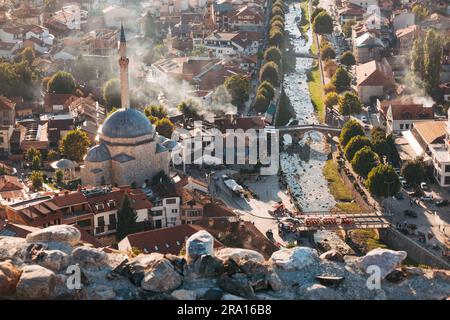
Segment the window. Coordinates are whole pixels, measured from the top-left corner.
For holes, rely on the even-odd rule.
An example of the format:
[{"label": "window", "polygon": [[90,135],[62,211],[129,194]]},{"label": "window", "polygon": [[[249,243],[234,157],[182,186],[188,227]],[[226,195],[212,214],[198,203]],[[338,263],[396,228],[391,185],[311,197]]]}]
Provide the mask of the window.
[{"label": "window", "polygon": [[0,143],[4,144],[2,143],[4,143],[4,139],[3,135],[0,135]]},{"label": "window", "polygon": [[400,124],[400,130],[403,130],[404,129],[404,125],[402,124]]},{"label": "window", "polygon": [[450,165],[445,165],[445,172],[450,172]]},{"label": "window", "polygon": [[450,177],[446,176],[444,179],[444,184],[446,185],[450,184]]},{"label": "window", "polygon": [[103,216],[99,217],[97,219],[97,225],[100,226],[105,226],[105,221]]},{"label": "window", "polygon": [[169,198],[171,199],[166,199],[166,204],[176,204],[176,198]]},{"label": "window", "polygon": [[178,209],[172,209],[172,213],[178,213]]},{"label": "window", "polygon": [[409,124],[405,124],[405,129],[409,129]]},{"label": "window", "polygon": [[116,215],[114,214],[110,214],[109,217],[109,223],[110,221],[109,229],[111,230],[116,229],[117,222],[116,221]]}]

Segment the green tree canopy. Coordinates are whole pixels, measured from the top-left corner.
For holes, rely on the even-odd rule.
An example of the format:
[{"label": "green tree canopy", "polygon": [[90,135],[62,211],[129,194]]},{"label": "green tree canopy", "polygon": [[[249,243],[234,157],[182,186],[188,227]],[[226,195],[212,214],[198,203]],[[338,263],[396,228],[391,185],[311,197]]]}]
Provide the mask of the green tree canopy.
[{"label": "green tree canopy", "polygon": [[425,41],[425,48],[424,46],[425,56],[424,62],[425,72],[424,77],[427,93],[433,96],[435,96],[438,90],[438,86],[440,81],[440,75],[442,67],[443,45],[443,41],[442,37],[438,36],[435,31],[431,29],[427,33]]},{"label": "green tree canopy", "polygon": [[424,5],[419,4],[415,4],[412,8],[411,12],[415,14],[415,19],[417,24],[418,23],[424,20],[429,15],[429,11],[427,7]]},{"label": "green tree canopy", "polygon": [[331,82],[336,88],[337,93],[341,93],[349,89],[350,87],[351,81],[351,77],[347,71],[342,67],[339,67],[334,75],[331,80]]},{"label": "green tree canopy", "polygon": [[352,26],[356,24],[356,21],[352,19],[345,22],[342,26],[342,31],[344,34],[346,38],[352,37],[351,36],[352,30]]},{"label": "green tree canopy", "polygon": [[196,102],[190,99],[189,100],[183,101],[177,106],[178,110],[188,119],[201,120],[202,118],[199,112],[200,107],[199,106]]},{"label": "green tree canopy", "polygon": [[273,15],[270,21],[271,26],[274,22],[276,22],[277,21],[282,23],[283,24],[283,28],[284,30],[285,21],[284,17],[280,15]]},{"label": "green tree canopy", "polygon": [[41,190],[43,186],[44,181],[42,172],[40,171],[33,171],[30,176],[30,179],[32,184],[32,188],[37,191]]},{"label": "green tree canopy", "polygon": [[283,16],[284,14],[283,8],[282,8],[279,6],[274,5],[272,8],[272,16]]},{"label": "green tree canopy", "polygon": [[314,19],[313,24],[312,22],[313,27],[313,31],[318,34],[324,35],[327,34],[331,34],[333,31],[333,21],[330,15],[326,12],[320,12]]},{"label": "green tree canopy", "polygon": [[342,56],[340,60],[341,63],[347,66],[351,66],[356,64],[356,61],[354,56],[352,52],[348,51],[346,51]]},{"label": "green tree canopy", "polygon": [[64,172],[61,170],[57,170],[55,173],[56,182],[59,183],[61,183],[63,180],[64,176]]},{"label": "green tree canopy", "polygon": [[267,109],[269,105],[269,100],[262,94],[257,94],[255,100],[254,104],[254,108],[259,112],[264,113]]},{"label": "green tree canopy", "polygon": [[376,196],[385,197],[393,196],[399,192],[401,186],[398,175],[392,167],[391,165],[380,164],[369,172],[368,177],[366,181],[366,185],[371,193]]},{"label": "green tree canopy", "polygon": [[282,29],[275,27],[276,28],[271,28],[269,35],[269,44],[272,46],[278,46],[276,47],[282,48],[284,43],[284,33]]},{"label": "green tree canopy", "polygon": [[33,147],[30,147],[26,152],[25,157],[27,161],[32,161],[36,156],[41,157],[41,152]]},{"label": "green tree canopy", "polygon": [[376,153],[372,151],[372,150],[369,146],[365,146],[356,152],[351,162],[352,167],[356,173],[365,178],[367,178],[368,173],[375,167],[377,166],[379,161]]},{"label": "green tree canopy", "polygon": [[279,73],[277,64],[272,61],[265,63],[262,67],[260,71],[260,82],[267,81],[274,87],[278,87],[279,79]]},{"label": "green tree canopy", "polygon": [[144,108],[144,113],[147,117],[151,116],[155,117],[159,119],[166,118],[168,114],[166,109],[163,106],[159,105],[149,105]]},{"label": "green tree canopy", "polygon": [[363,105],[356,94],[348,92],[346,92],[339,102],[339,109],[341,114],[344,115],[348,115],[357,114],[361,112]]},{"label": "green tree canopy", "polygon": [[64,71],[59,71],[53,75],[50,79],[47,85],[47,89],[49,93],[64,94],[70,94],[74,93],[76,86],[75,80],[72,74]]},{"label": "green tree canopy", "polygon": [[355,120],[348,120],[344,125],[341,131],[339,139],[340,141],[341,146],[344,148],[353,137],[358,136],[364,136],[365,134],[363,129],[359,122]]},{"label": "green tree canopy", "polygon": [[412,160],[406,161],[403,165],[401,169],[401,173],[408,183],[414,186],[418,186],[424,180],[426,172],[425,171],[425,167],[422,159],[415,159],[417,160]]},{"label": "green tree canopy", "polygon": [[135,211],[131,208],[131,204],[128,196],[125,196],[122,203],[120,208],[117,213],[117,230],[116,235],[118,242],[124,238],[129,234],[137,232],[137,224],[136,226],[137,215]]},{"label": "green tree canopy", "polygon": [[257,94],[263,94],[269,101],[273,99],[275,95],[275,91],[274,88],[271,83],[267,81],[263,81],[258,87],[257,92]]},{"label": "green tree canopy", "polygon": [[57,160],[58,158],[58,153],[54,150],[50,150],[47,155],[47,159],[51,161]]},{"label": "green tree canopy", "polygon": [[28,65],[31,65],[33,62],[35,58],[35,52],[33,48],[31,47],[26,47],[22,49],[19,55],[20,62],[21,61],[26,61]]},{"label": "green tree canopy", "polygon": [[156,131],[160,134],[160,135],[170,139],[174,130],[174,124],[167,118],[163,118],[155,122]]},{"label": "green tree canopy", "polygon": [[313,23],[315,19],[319,13],[325,12],[327,11],[323,8],[320,7],[316,8],[315,8],[310,17],[311,22]]},{"label": "green tree canopy", "polygon": [[322,60],[334,59],[336,57],[336,53],[335,50],[331,47],[332,46],[328,44],[324,46],[320,49],[320,56]]},{"label": "green tree canopy", "polygon": [[103,89],[103,99],[105,100],[106,104],[109,108],[118,107],[116,108],[121,108],[121,94],[120,83],[119,79],[115,78],[116,79],[111,79],[104,84]]},{"label": "green tree canopy", "polygon": [[240,74],[236,74],[227,78],[226,79],[224,84],[232,99],[231,101],[234,105],[239,106],[243,105],[249,98],[249,96],[251,85],[249,80],[244,76]]},{"label": "green tree canopy", "polygon": [[34,157],[32,161],[32,169],[35,170],[39,170],[39,169],[41,165],[41,157],[38,155],[34,156]]},{"label": "green tree canopy", "polygon": [[351,138],[347,145],[345,146],[344,151],[346,156],[349,161],[353,160],[355,154],[364,147],[368,147],[372,146],[370,141],[367,137],[363,136],[356,136],[352,138]]},{"label": "green tree canopy", "polygon": [[418,37],[414,40],[411,55],[411,69],[413,73],[417,75],[421,78],[425,71],[424,61],[425,57],[424,46],[424,38],[422,37]]},{"label": "green tree canopy", "polygon": [[324,104],[327,108],[331,108],[339,103],[339,97],[337,93],[335,92],[328,92],[325,97]]},{"label": "green tree canopy", "polygon": [[272,61],[276,63],[279,66],[282,58],[282,55],[280,49],[274,46],[270,46],[264,53],[264,59],[267,61]]},{"label": "green tree canopy", "polygon": [[60,143],[60,152],[65,155],[70,159],[74,161],[81,162],[86,154],[88,148],[90,144],[90,140],[85,132],[78,129],[76,129],[68,132],[63,138]]}]

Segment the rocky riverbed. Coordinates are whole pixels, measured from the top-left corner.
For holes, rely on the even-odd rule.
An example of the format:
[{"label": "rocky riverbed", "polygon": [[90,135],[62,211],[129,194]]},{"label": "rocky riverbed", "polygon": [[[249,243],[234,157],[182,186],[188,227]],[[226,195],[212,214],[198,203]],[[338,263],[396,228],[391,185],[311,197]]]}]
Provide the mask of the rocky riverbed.
[{"label": "rocky riverbed", "polygon": [[[130,257],[118,252],[106,252],[80,243],[80,233],[73,226],[62,225],[51,227],[29,234],[26,239],[10,237],[0,237],[0,299],[92,299],[96,300],[153,299],[209,300],[218,299],[226,300],[243,299],[396,299],[447,299],[450,295],[450,271],[400,267],[406,256],[406,252],[377,249],[362,257],[345,256],[335,251],[326,252],[319,256],[316,250],[305,247],[278,250],[267,261],[259,252],[237,248],[225,248],[213,250],[213,237],[205,231],[197,232],[186,241],[186,256],[154,253]],[[366,283],[369,276],[366,272],[367,268],[374,265],[379,267],[381,278],[380,288],[369,289]]]}]

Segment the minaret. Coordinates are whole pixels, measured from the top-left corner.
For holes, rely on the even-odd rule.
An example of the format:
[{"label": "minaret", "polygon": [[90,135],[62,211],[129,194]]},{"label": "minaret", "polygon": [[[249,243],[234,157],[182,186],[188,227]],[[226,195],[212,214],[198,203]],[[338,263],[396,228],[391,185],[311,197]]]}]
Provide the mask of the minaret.
[{"label": "minaret", "polygon": [[120,36],[119,47],[119,51],[120,59],[119,57],[120,75],[121,97],[121,102],[122,108],[128,109],[130,106],[129,87],[129,83],[128,70],[129,60],[127,57],[127,52],[125,34],[124,30],[123,25],[121,25]]}]

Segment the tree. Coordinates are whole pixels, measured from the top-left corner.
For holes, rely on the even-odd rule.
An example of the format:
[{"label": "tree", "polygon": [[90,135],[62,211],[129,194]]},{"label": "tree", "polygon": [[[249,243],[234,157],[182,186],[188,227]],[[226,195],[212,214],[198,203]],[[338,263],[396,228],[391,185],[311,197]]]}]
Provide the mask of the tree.
[{"label": "tree", "polygon": [[156,174],[153,177],[151,182],[152,186],[154,186],[160,183],[165,184],[170,183],[171,180],[170,179],[165,172],[161,170]]},{"label": "tree", "polygon": [[25,157],[27,161],[32,161],[36,156],[41,157],[41,155],[40,151],[36,149],[33,146],[26,151]]},{"label": "tree", "polygon": [[424,62],[424,40],[422,37],[418,37],[414,40],[411,55],[411,70],[417,75],[423,75],[425,71]]},{"label": "tree", "polygon": [[396,152],[395,144],[392,135],[387,136],[384,128],[376,127],[372,129],[371,136],[372,150],[377,153],[380,159],[387,157],[387,159],[392,160]]},{"label": "tree", "polygon": [[367,137],[358,135],[350,139],[350,140],[344,149],[345,154],[348,160],[351,161],[353,160],[355,154],[364,147],[368,146],[368,147],[372,146],[370,141]]},{"label": "tree", "polygon": [[284,24],[284,23],[279,20],[277,20],[273,21],[270,25],[270,29],[279,28],[277,29],[284,30],[285,25]]},{"label": "tree", "polygon": [[415,19],[417,24],[418,23],[424,20],[429,14],[428,8],[427,7],[420,4],[415,4],[412,9],[411,12],[415,14]]},{"label": "tree", "polygon": [[341,146],[345,148],[345,147],[352,138],[356,136],[364,136],[365,134],[363,129],[359,122],[355,120],[348,120],[344,125],[341,131],[339,139],[340,141]]},{"label": "tree", "polygon": [[284,16],[284,12],[282,8],[278,6],[273,6],[272,9],[272,16],[278,16],[276,15],[283,16]]},{"label": "tree", "polygon": [[332,47],[329,44],[324,46],[320,49],[320,55],[322,60],[334,59],[336,57],[336,53]]},{"label": "tree", "polygon": [[329,92],[325,97],[324,104],[327,108],[331,108],[339,103],[339,97],[337,93],[335,92]]},{"label": "tree", "polygon": [[160,30],[158,24],[153,16],[150,12],[147,12],[144,18],[144,31],[145,37],[152,38],[150,39],[155,39],[159,38],[160,34]]},{"label": "tree", "polygon": [[356,60],[352,52],[348,51],[346,51],[342,56],[340,60],[341,63],[347,66],[351,66],[356,64]]},{"label": "tree", "polygon": [[284,47],[283,46],[284,40],[284,34],[282,29],[278,28],[271,28],[269,35],[269,44],[272,46],[276,46],[280,48]]},{"label": "tree", "polygon": [[87,152],[87,148],[88,148],[90,144],[90,140],[85,132],[78,129],[76,129],[68,132],[63,138],[60,143],[60,152],[65,155],[70,159],[74,161],[81,162],[83,158]]},{"label": "tree", "polygon": [[282,58],[282,55],[280,49],[274,46],[270,46],[264,53],[264,59],[267,61],[272,61],[276,63],[279,66]]},{"label": "tree", "polygon": [[315,18],[312,24],[313,26],[313,31],[318,34],[324,35],[327,34],[331,34],[333,30],[333,21],[330,15],[326,12],[320,12]]},{"label": "tree", "polygon": [[356,94],[348,92],[346,92],[339,102],[339,110],[342,115],[346,115],[357,114],[361,112],[363,105]]},{"label": "tree", "polygon": [[49,93],[64,94],[71,94],[75,91],[76,85],[75,80],[72,74],[67,72],[61,71],[59,71],[53,75],[50,79],[47,85],[47,90]]},{"label": "tree", "polygon": [[183,101],[177,106],[178,110],[184,115],[184,117],[188,119],[201,120],[202,118],[199,113],[199,105],[192,100],[190,98],[189,100]]},{"label": "tree", "polygon": [[255,97],[254,108],[259,112],[264,113],[267,109],[269,104],[269,100],[262,94],[257,94],[256,99]]},{"label": "tree", "polygon": [[380,164],[369,172],[368,177],[366,181],[366,185],[371,193],[376,196],[385,197],[393,196],[399,192],[400,188],[400,184],[399,177],[391,165]]},{"label": "tree", "polygon": [[35,58],[35,52],[33,48],[31,47],[25,47],[20,53],[19,55],[20,61],[26,61],[28,65],[31,65],[33,62]]},{"label": "tree", "polygon": [[54,150],[50,150],[47,155],[47,159],[51,161],[57,160],[58,158],[58,153]]},{"label": "tree", "polygon": [[160,134],[160,135],[170,139],[174,130],[174,124],[167,118],[163,118],[155,122],[156,131]]},{"label": "tree", "polygon": [[34,156],[34,157],[32,161],[32,169],[34,170],[38,170],[40,168],[41,164],[41,159],[39,155],[38,155]]},{"label": "tree", "polygon": [[371,137],[372,141],[376,140],[385,139],[386,137],[386,130],[382,127],[376,126],[378,127],[374,127],[371,132]]},{"label": "tree", "polygon": [[368,173],[375,167],[377,166],[378,162],[378,157],[376,153],[372,151],[372,150],[369,146],[365,146],[356,152],[351,162],[352,167],[356,173],[365,178],[367,178]]},{"label": "tree", "polygon": [[424,50],[424,61],[423,65],[425,70],[424,77],[427,93],[434,96],[438,87],[440,80],[440,74],[442,66],[441,62],[443,53],[443,39],[439,36],[437,36],[434,30],[429,30],[426,36]]},{"label": "tree", "polygon": [[279,77],[279,73],[277,64],[276,64],[272,61],[265,63],[262,67],[260,71],[260,82],[267,81],[274,87],[278,87]]},{"label": "tree", "polygon": [[30,179],[32,184],[32,188],[37,191],[42,189],[42,188],[44,181],[42,173],[39,171],[33,171],[30,176]]},{"label": "tree", "polygon": [[323,68],[327,76],[327,77],[332,78],[336,72],[338,67],[337,63],[333,60],[326,60],[323,64]]},{"label": "tree", "polygon": [[124,238],[129,234],[134,233],[137,229],[136,221],[137,219],[137,215],[135,211],[131,207],[130,201],[127,195],[125,195],[122,203],[120,208],[117,213],[117,228],[116,235],[118,242]]},{"label": "tree", "polygon": [[64,176],[64,172],[61,170],[57,170],[55,173],[56,182],[59,184],[61,184],[63,180]]},{"label": "tree", "polygon": [[356,24],[356,21],[352,19],[345,22],[342,27],[342,31],[344,34],[346,38],[352,37],[351,36],[352,30],[352,26]]},{"label": "tree", "polygon": [[424,180],[426,172],[425,171],[425,167],[422,159],[417,159],[415,160],[410,160],[404,163],[401,169],[401,173],[408,183],[414,186],[418,186]]},{"label": "tree", "polygon": [[348,73],[343,67],[339,67],[336,71],[336,72],[332,79],[331,78],[331,82],[336,88],[337,93],[341,93],[349,89],[350,87],[351,81],[351,77]]},{"label": "tree", "polygon": [[147,117],[152,116],[157,118],[158,119],[166,118],[168,115],[167,111],[163,106],[159,105],[149,105],[144,108],[144,113]]},{"label": "tree", "polygon": [[244,104],[249,98],[250,91],[251,87],[250,81],[244,76],[240,74],[236,74],[227,78],[224,83],[225,87],[231,96],[233,105],[240,106]]},{"label": "tree", "polygon": [[110,108],[116,107],[119,108],[121,107],[121,94],[120,83],[119,79],[114,78],[116,79],[111,79],[104,84],[103,89],[103,98],[105,101],[107,106]]},{"label": "tree", "polygon": [[280,22],[283,26],[282,30],[283,28],[284,30],[285,21],[284,17],[280,15],[275,15],[274,17],[273,15],[270,21],[271,26],[274,22]]},{"label": "tree", "polygon": [[274,88],[271,83],[267,81],[263,81],[258,87],[257,92],[257,94],[263,94],[269,101],[273,99],[275,95],[275,91]]},{"label": "tree", "polygon": [[311,13],[310,19],[311,23],[313,23],[318,14],[322,12],[326,12],[327,11],[323,8],[319,7],[315,9],[314,10],[312,14]]}]

